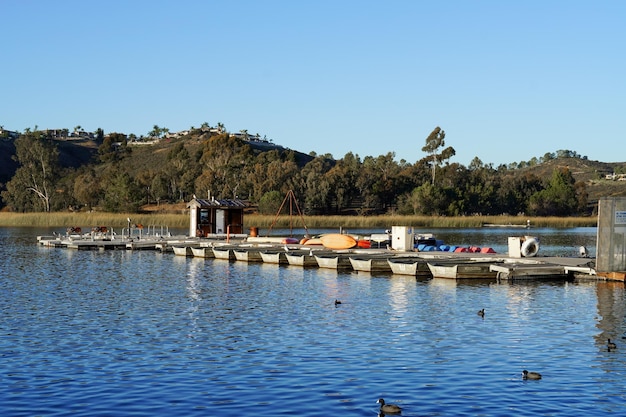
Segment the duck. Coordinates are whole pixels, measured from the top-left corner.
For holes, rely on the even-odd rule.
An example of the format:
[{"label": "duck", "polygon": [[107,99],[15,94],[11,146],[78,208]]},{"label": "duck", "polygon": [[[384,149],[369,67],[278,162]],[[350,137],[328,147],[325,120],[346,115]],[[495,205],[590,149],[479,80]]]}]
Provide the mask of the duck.
[{"label": "duck", "polygon": [[480,310],[476,313],[480,316],[483,317],[485,316],[485,310],[484,308]]},{"label": "duck", "polygon": [[537,380],[542,379],[542,375],[540,373],[536,372],[530,372],[526,370],[523,370],[523,379],[532,380]]},{"label": "duck", "polygon": [[380,409],[381,413],[386,414],[384,413],[391,414],[400,414],[402,410],[398,405],[392,404],[386,404],[383,398],[381,398],[377,400],[377,404],[380,404]]},{"label": "duck", "polygon": [[339,300],[337,298],[334,302],[335,306],[342,304],[343,303]]},{"label": "duck", "polygon": [[612,343],[610,337],[607,341],[607,344],[608,350],[616,349],[617,347],[617,346],[613,341]]}]

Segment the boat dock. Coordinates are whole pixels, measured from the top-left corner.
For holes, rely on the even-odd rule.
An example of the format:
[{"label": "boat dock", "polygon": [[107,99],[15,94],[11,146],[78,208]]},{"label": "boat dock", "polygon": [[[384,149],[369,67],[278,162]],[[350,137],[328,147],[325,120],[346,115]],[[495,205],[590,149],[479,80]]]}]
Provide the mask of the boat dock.
[{"label": "boat dock", "polygon": [[377,275],[407,275],[422,278],[443,278],[460,280],[475,279],[513,280],[550,279],[612,279],[624,281],[623,276],[608,277],[596,275],[594,258],[545,257],[517,258],[495,253],[442,252],[438,251],[399,251],[388,248],[372,248],[330,249],[320,245],[310,245],[284,243],[280,240],[260,241],[248,240],[246,236],[216,236],[196,238],[181,236],[145,236],[138,238],[112,236],[38,236],[38,245],[51,248],[64,248],[78,250],[151,250],[173,253],[178,256],[212,259],[223,259],[233,262],[257,262],[290,267],[321,268]]}]

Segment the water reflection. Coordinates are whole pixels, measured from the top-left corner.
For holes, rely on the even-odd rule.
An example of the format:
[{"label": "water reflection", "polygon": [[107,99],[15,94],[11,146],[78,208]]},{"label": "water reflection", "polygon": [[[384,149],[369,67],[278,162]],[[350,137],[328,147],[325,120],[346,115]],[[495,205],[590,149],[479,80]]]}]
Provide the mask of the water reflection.
[{"label": "water reflection", "polygon": [[616,341],[621,340],[624,335],[624,321],[626,317],[626,309],[624,283],[610,282],[601,282],[596,285],[598,322],[597,326],[600,331],[595,339],[599,347],[606,347],[608,338]]},{"label": "water reflection", "polygon": [[[355,274],[340,271],[180,257],[148,251],[72,251],[36,247],[31,236],[0,229],[0,315],[0,353],[3,359],[0,411],[5,415],[204,415],[208,414],[317,416],[333,412],[354,415],[374,415],[379,411],[374,401],[381,396],[402,405],[405,415],[626,415],[626,347],[622,347],[626,296],[623,284],[598,282],[487,282],[417,279],[406,276]],[[545,376],[541,381],[523,382],[522,369],[537,370]],[[609,353],[606,339],[615,339],[619,347]],[[475,313],[483,307],[486,313],[484,319]]]}]

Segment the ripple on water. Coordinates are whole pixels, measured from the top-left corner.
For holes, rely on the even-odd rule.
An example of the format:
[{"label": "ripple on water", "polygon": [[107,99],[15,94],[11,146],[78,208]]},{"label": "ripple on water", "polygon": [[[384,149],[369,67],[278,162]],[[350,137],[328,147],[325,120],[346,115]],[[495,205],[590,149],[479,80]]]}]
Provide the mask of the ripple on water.
[{"label": "ripple on water", "polygon": [[[607,335],[618,340],[624,333],[624,291],[595,283],[452,283],[406,277],[345,274],[333,271],[188,259],[150,252],[92,252],[41,249],[28,242],[13,248],[0,280],[1,333],[0,410],[5,415],[195,415],[218,414],[245,415],[322,415],[338,412],[354,415],[376,415],[378,397],[402,405],[406,415],[576,415],[626,414],[624,348],[611,353],[605,350]],[[541,381],[522,381],[522,369],[538,370],[545,376]],[[475,313],[483,307],[487,311],[484,319]]]}]

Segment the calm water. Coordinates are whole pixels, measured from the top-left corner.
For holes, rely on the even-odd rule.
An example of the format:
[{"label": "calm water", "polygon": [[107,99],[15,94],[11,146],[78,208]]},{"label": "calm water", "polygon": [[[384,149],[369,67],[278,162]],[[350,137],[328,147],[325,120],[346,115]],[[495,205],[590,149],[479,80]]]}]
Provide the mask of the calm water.
[{"label": "calm water", "polygon": [[[37,247],[33,229],[0,229],[0,414],[4,416],[124,415],[147,416],[326,416],[331,415],[376,416],[379,396],[404,408],[403,416],[575,416],[626,415],[626,385],[625,294],[623,284],[582,282],[464,283],[387,275],[345,274],[334,271],[176,257],[151,251],[78,251]],[[592,246],[596,229],[571,231],[540,230],[544,251],[569,251],[582,243]],[[511,232],[475,230],[457,235],[471,238],[474,232],[484,242],[496,242]],[[544,377],[539,381],[522,381],[522,369],[540,371]],[[616,340],[619,349],[610,352],[606,349],[607,337]],[[446,241],[450,241],[456,231],[441,232]],[[483,319],[475,313],[483,307],[487,313]]]}]

